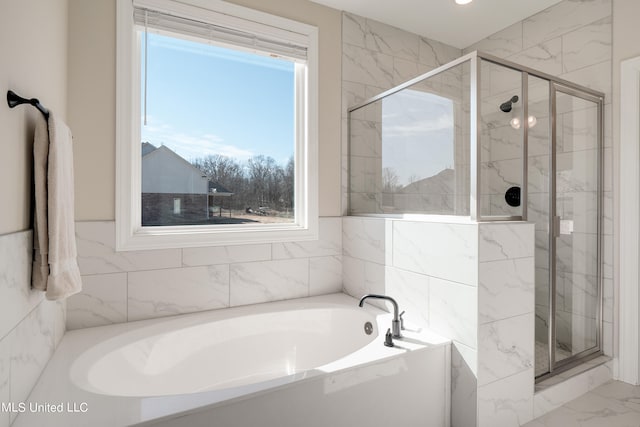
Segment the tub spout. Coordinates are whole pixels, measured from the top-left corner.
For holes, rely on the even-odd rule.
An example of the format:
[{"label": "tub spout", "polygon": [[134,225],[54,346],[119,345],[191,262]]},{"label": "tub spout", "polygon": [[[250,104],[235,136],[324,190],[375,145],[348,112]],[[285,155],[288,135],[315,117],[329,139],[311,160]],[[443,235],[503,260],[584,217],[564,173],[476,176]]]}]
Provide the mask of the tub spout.
[{"label": "tub spout", "polygon": [[362,297],[359,302],[359,307],[363,307],[365,300],[369,298],[388,300],[393,306],[394,311],[392,323],[392,334],[393,338],[402,338],[401,332],[399,311],[397,302],[392,298],[388,296],[384,295],[372,294],[367,294]]}]

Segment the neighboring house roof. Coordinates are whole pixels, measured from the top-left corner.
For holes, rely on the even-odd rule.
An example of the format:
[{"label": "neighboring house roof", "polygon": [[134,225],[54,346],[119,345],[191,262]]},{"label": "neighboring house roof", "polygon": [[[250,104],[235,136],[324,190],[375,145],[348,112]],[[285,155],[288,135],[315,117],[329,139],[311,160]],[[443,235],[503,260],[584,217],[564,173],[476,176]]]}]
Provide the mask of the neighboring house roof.
[{"label": "neighboring house roof", "polygon": [[229,190],[217,182],[209,181],[208,185],[209,191],[210,194],[214,194],[217,196],[225,197],[226,196],[232,196],[234,193]]},{"label": "neighboring house roof", "polygon": [[142,157],[146,156],[148,154],[153,151],[157,149],[153,144],[147,142],[143,142],[142,145]]}]

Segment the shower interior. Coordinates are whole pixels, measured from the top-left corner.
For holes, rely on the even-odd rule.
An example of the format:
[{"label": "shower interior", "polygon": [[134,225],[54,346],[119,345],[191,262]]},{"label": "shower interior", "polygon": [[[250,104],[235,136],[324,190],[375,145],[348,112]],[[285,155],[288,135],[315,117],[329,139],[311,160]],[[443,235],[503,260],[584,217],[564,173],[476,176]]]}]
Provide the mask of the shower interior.
[{"label": "shower interior", "polygon": [[473,52],[383,93],[349,109],[349,215],[388,215],[408,217],[414,214],[468,217],[474,221],[530,221],[535,223],[535,376],[540,380],[571,367],[587,358],[601,353],[601,258],[603,94],[557,78],[483,53]]}]

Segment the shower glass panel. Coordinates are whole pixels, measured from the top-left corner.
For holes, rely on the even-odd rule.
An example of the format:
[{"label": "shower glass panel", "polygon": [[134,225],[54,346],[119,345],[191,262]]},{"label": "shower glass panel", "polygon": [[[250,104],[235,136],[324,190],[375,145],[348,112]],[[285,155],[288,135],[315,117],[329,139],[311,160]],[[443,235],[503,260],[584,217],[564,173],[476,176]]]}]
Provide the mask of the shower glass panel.
[{"label": "shower glass panel", "polygon": [[556,166],[554,175],[555,185],[555,213],[553,234],[555,246],[555,301],[556,313],[555,344],[555,361],[559,363],[574,356],[583,354],[599,347],[599,251],[598,247],[599,217],[599,180],[597,172],[599,168],[599,112],[597,100],[571,90],[555,85],[556,113],[556,142],[555,146]]},{"label": "shower glass panel", "polygon": [[480,209],[482,217],[517,217],[523,215],[520,197],[523,181],[523,115],[522,72],[486,61],[482,61],[480,75],[480,163],[481,176],[480,181]]},{"label": "shower glass panel", "polygon": [[352,111],[350,115],[349,192],[351,214],[416,214],[469,215],[469,113],[470,109],[469,62],[466,61]]}]

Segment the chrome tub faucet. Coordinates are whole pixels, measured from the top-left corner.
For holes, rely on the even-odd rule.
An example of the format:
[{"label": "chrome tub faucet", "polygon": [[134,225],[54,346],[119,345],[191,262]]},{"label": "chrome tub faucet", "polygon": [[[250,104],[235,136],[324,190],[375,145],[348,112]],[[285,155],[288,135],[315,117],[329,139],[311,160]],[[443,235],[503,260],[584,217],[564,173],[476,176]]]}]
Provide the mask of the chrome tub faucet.
[{"label": "chrome tub faucet", "polygon": [[384,295],[374,294],[366,294],[360,299],[359,303],[359,307],[363,307],[365,300],[369,298],[386,300],[390,302],[393,306],[394,311],[392,323],[392,338],[402,338],[401,331],[401,319],[397,302],[392,298],[388,296]]}]

